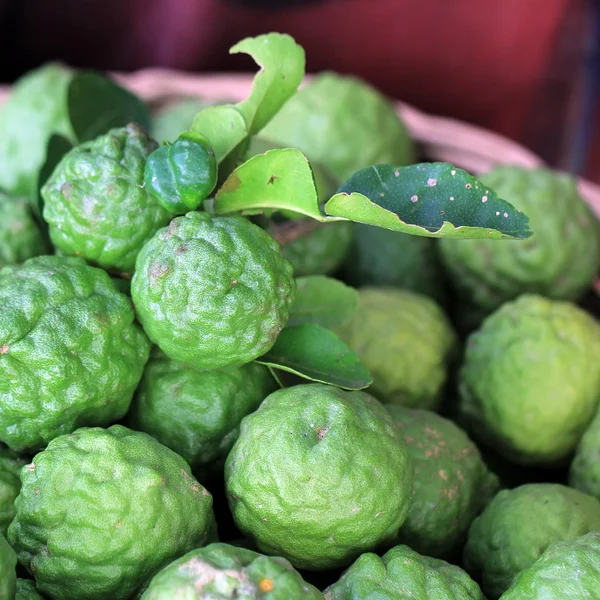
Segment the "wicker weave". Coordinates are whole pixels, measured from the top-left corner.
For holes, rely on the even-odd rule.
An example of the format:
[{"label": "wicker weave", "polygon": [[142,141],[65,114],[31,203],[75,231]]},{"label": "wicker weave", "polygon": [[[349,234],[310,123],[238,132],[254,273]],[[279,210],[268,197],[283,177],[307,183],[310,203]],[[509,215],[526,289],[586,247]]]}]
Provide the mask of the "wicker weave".
[{"label": "wicker weave", "polygon": [[[479,127],[449,118],[429,115],[398,101],[397,108],[411,135],[420,145],[425,156],[432,160],[446,161],[475,174],[486,171],[499,164],[513,164],[531,168],[545,164],[540,158],[520,145],[504,137]],[[237,101],[247,97],[252,79],[252,74],[193,74],[161,69],[145,69],[131,74],[113,73],[114,77],[120,84],[134,92],[153,106],[159,106],[183,97],[197,97],[209,100],[222,100]],[[600,186],[579,178],[579,187],[583,196],[600,218]],[[0,103],[9,92],[9,88],[0,88]]]}]

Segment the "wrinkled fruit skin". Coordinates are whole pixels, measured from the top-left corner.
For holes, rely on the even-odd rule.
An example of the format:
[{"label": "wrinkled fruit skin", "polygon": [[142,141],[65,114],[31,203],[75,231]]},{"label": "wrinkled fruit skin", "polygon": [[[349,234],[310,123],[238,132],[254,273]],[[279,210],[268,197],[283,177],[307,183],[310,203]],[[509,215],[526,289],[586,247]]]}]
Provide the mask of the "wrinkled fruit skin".
[{"label": "wrinkled fruit skin", "polygon": [[114,129],[94,140],[75,147],[64,156],[42,189],[44,204],[43,215],[49,226],[50,237],[55,246],[68,254],[80,256],[89,262],[106,269],[128,273],[133,271],[137,254],[158,229],[167,224],[173,215],[153,200],[144,187],[144,168],[148,157],[158,146],[136,123],[125,127]]},{"label": "wrinkled fruit skin", "polygon": [[282,257],[278,244],[259,227],[239,216],[219,217],[200,212],[191,212],[173,220],[168,227],[159,231],[143,249],[138,258],[131,291],[139,319],[149,337],[171,358],[203,370],[208,370],[248,363],[270,350],[285,323],[296,292],[292,265]]},{"label": "wrinkled fruit skin", "polygon": [[48,248],[45,240],[38,226],[33,217],[29,202],[22,198],[16,198],[0,192],[0,270],[4,265],[21,263],[28,259],[45,253]]},{"label": "wrinkled fruit skin", "polygon": [[15,514],[14,502],[20,490],[21,485],[20,478],[20,470],[26,461],[20,458],[9,449],[5,447],[0,447],[0,535],[6,535],[7,529]]},{"label": "wrinkled fruit skin", "polygon": [[475,436],[511,460],[527,465],[541,465],[559,463],[571,454],[592,418],[600,397],[600,325],[592,316],[568,302],[555,301],[532,295],[524,295],[515,301],[506,304],[485,320],[481,328],[469,337],[460,382],[461,401],[459,408],[462,418]]},{"label": "wrinkled fruit skin", "polygon": [[356,287],[371,287],[376,286],[401,288],[424,294],[442,303],[446,296],[441,268],[439,262],[437,245],[439,241],[429,238],[405,234],[359,223],[353,223],[353,240],[349,253],[345,271],[346,279]]},{"label": "wrinkled fruit skin", "polygon": [[130,598],[162,568],[175,558],[210,541],[215,532],[211,495],[194,478],[186,461],[149,436],[116,425],[107,429],[83,428],[54,440],[22,470],[22,491],[16,502],[17,515],[9,528],[9,540],[18,553],[19,560],[36,579],[38,590],[56,600],[105,600],[124,600]]},{"label": "wrinkled fruit skin", "polygon": [[406,165],[413,161],[414,149],[405,127],[397,115],[392,104],[376,90],[359,79],[330,73],[325,73],[315,77],[312,82],[290,99],[261,132],[261,137],[282,145],[299,149],[313,161],[320,163],[342,182],[359,170],[377,164]]},{"label": "wrinkled fruit skin", "polygon": [[38,174],[45,161],[48,141],[53,133],[60,135],[69,139],[73,138],[68,112],[67,93],[73,72],[59,63],[49,63],[26,74],[18,80],[0,111],[0,179],[0,188],[14,195],[36,201],[37,197]]},{"label": "wrinkled fruit skin", "polygon": [[16,593],[15,600],[44,600],[37,590],[33,581],[29,580],[21,579],[17,579],[16,586]]},{"label": "wrinkled fruit skin", "polygon": [[225,475],[229,505],[238,528],[256,542],[259,549],[266,553],[286,557],[297,569],[322,570],[346,565],[361,553],[393,539],[404,521],[409,507],[412,475],[405,444],[382,405],[366,393],[345,391],[321,384],[306,384],[279,390],[270,395],[257,410],[242,421],[241,433],[226,462]]},{"label": "wrinkled fruit skin", "polygon": [[464,553],[464,563],[467,570],[481,582],[483,590],[488,598],[497,599],[509,587],[518,573],[530,567],[552,543],[562,540],[572,540],[591,531],[600,530],[600,502],[594,498],[578,491],[558,484],[527,484],[511,490],[504,490],[498,493],[482,514],[472,523]]},{"label": "wrinkled fruit skin", "polygon": [[17,557],[14,551],[3,536],[0,534],[0,599],[12,600],[14,598],[16,586],[16,570]]},{"label": "wrinkled fruit skin", "polygon": [[517,600],[584,599],[597,597],[600,583],[600,533],[593,532],[573,540],[558,542],[551,545],[531,567],[520,573],[509,590],[502,596],[502,600]]},{"label": "wrinkled fruit skin", "polygon": [[393,547],[382,558],[372,553],[365,553],[346,571],[338,581],[325,590],[326,600],[404,600],[409,598],[417,600],[485,600],[477,584],[460,568],[441,560],[421,555],[404,545]]},{"label": "wrinkled fruit skin", "polygon": [[582,437],[570,466],[569,479],[569,485],[600,500],[600,412],[597,412],[590,425]]},{"label": "wrinkled fruit skin", "polygon": [[242,418],[257,409],[266,396],[278,387],[267,367],[254,363],[211,371],[200,371],[162,356],[151,358],[147,365],[139,388],[129,414],[129,425],[134,429],[146,432],[185,458],[195,472],[222,468],[225,460],[239,434],[239,428]]},{"label": "wrinkled fruit skin", "polygon": [[533,235],[530,239],[499,244],[489,240],[441,240],[439,246],[443,263],[450,273],[449,279],[458,294],[463,312],[471,312],[463,318],[475,324],[505,302],[525,293],[534,293],[558,299],[576,300],[591,286],[600,264],[600,225],[590,208],[579,196],[573,179],[569,176],[543,169],[525,169],[517,167],[498,167],[479,179],[528,216]]},{"label": "wrinkled fruit skin", "polygon": [[169,212],[181,214],[198,208],[213,190],[217,182],[217,163],[214,152],[207,139],[200,134],[193,132],[184,132],[171,144],[163,145],[152,152],[145,165],[144,180],[146,189],[159,205]]},{"label": "wrinkled fruit skin", "polygon": [[28,260],[21,266],[8,266],[0,270],[0,422],[0,440],[16,451],[36,451],[44,447],[51,439],[85,425],[108,425],[125,416],[149,355],[149,341],[134,320],[133,306],[127,297],[118,292],[109,276],[102,270],[86,265],[81,259],[44,256]]},{"label": "wrinkled fruit skin", "polygon": [[335,222],[318,227],[314,230],[291,242],[282,246],[282,255],[293,264],[295,277],[313,275],[325,275],[333,273],[339,268],[346,258],[352,239],[353,230],[351,222]]},{"label": "wrinkled fruit skin", "polygon": [[456,336],[449,321],[440,307],[430,298],[410,291],[378,288],[364,288],[359,291],[358,307],[351,321],[338,330],[339,335],[358,355],[361,361],[369,370],[374,379],[370,391],[382,401],[418,408],[433,409],[438,408],[447,376],[447,368],[457,343]]},{"label": "wrinkled fruit skin", "polygon": [[143,595],[141,600],[171,600],[178,598],[189,600],[230,600],[323,600],[323,595],[311,585],[307,584],[287,560],[279,557],[268,557],[252,551],[221,543],[215,543],[198,550],[194,550],[172,563],[156,575]]},{"label": "wrinkled fruit skin", "polygon": [[495,494],[499,486],[498,478],[488,470],[476,446],[462,430],[452,422],[430,411],[414,410],[395,405],[386,406],[408,447],[409,457],[414,469],[412,502],[406,519],[400,531],[400,540],[416,551],[434,557],[448,556],[464,542],[469,526]]}]

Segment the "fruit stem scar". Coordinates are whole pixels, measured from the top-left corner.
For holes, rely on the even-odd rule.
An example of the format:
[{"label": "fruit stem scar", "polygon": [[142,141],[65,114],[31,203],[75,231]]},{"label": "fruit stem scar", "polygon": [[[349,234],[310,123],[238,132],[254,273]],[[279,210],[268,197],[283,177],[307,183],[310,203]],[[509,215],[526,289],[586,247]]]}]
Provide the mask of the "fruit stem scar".
[{"label": "fruit stem scar", "polygon": [[272,580],[267,578],[264,578],[260,580],[259,585],[261,591],[266,592],[272,591],[274,587],[274,584]]}]

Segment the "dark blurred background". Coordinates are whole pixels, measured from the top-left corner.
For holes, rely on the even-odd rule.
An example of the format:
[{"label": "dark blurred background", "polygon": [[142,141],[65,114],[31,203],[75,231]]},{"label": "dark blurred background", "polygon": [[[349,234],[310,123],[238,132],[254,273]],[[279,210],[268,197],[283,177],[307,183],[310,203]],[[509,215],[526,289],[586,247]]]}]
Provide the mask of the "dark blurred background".
[{"label": "dark blurred background", "polygon": [[595,0],[7,0],[0,0],[1,79],[6,83],[45,61],[58,59],[75,66],[112,70],[133,70],[151,66],[197,71],[255,69],[250,59],[228,56],[229,47],[245,36],[276,30],[292,34],[307,51],[307,71],[331,69],[360,76],[390,95],[427,111],[466,120],[506,135],[528,146],[552,164],[600,181],[600,122],[597,92],[599,75],[598,42],[600,27],[599,2]]}]

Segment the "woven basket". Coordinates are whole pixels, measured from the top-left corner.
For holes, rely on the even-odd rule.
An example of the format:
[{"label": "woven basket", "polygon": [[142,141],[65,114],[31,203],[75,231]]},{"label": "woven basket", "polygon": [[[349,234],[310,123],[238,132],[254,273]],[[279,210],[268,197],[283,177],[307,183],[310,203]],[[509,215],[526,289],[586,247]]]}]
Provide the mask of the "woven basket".
[{"label": "woven basket", "polygon": [[[401,102],[397,102],[396,106],[412,137],[420,145],[423,155],[432,160],[449,162],[474,174],[482,173],[500,164],[511,164],[530,168],[543,166],[542,159],[518,144],[502,136],[476,126],[449,118],[429,115]],[[183,97],[196,97],[211,100],[239,101],[247,97],[254,75],[241,73],[213,74],[193,74],[163,69],[152,68],[130,73],[112,73],[113,78],[154,107],[159,107]],[[583,179],[578,179],[579,191],[600,218],[600,186]],[[10,93],[10,87],[0,85],[0,105]]]},{"label": "woven basket", "polygon": [[[518,144],[502,136],[476,126],[449,118],[429,115],[401,102],[397,102],[396,106],[411,135],[420,145],[424,156],[431,160],[447,161],[474,174],[484,172],[500,164],[512,164],[530,168],[543,166],[542,159]],[[112,74],[120,84],[134,92],[153,106],[157,107],[184,97],[197,97],[209,100],[224,100],[239,101],[247,96],[252,82],[253,74],[192,74],[160,69],[148,69],[129,74]],[[579,178],[578,183],[581,194],[590,205],[600,218],[600,186]]]}]

